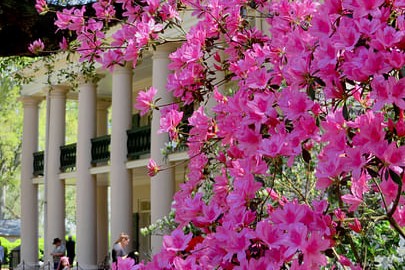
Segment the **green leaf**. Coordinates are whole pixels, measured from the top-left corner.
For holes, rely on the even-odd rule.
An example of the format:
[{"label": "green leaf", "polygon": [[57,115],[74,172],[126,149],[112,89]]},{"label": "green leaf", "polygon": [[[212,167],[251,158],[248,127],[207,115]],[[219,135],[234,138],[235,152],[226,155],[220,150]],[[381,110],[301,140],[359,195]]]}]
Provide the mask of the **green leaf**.
[{"label": "green leaf", "polygon": [[320,85],[323,87],[327,86],[326,85],[324,81],[320,78],[318,77],[314,77],[315,81]]},{"label": "green leaf", "polygon": [[401,78],[405,77],[405,66],[403,66],[400,71],[400,78]]},{"label": "green leaf", "polygon": [[349,115],[348,108],[346,102],[345,102],[343,106],[343,111],[342,111],[344,119],[347,121],[349,120]]},{"label": "green leaf", "polygon": [[402,186],[402,180],[400,176],[394,171],[391,169],[389,169],[389,174],[392,180],[397,184]]},{"label": "green leaf", "polygon": [[310,84],[309,86],[308,84],[307,91],[307,95],[312,99],[310,100],[315,100],[315,92],[314,88],[312,84]]},{"label": "green leaf", "polygon": [[311,155],[307,149],[303,148],[302,149],[302,157],[304,161],[308,164],[311,160]]},{"label": "green leaf", "polygon": [[378,177],[378,172],[375,171],[371,168],[367,168],[367,172],[368,172],[370,176],[374,177]]}]

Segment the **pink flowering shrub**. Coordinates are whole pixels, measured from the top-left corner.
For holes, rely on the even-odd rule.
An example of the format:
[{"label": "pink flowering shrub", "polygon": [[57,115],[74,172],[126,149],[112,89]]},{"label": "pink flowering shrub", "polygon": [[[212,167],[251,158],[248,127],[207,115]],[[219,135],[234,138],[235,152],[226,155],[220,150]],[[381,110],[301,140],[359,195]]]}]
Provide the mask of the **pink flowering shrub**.
[{"label": "pink flowering shrub", "polygon": [[28,49],[31,53],[35,54],[38,54],[44,50],[45,46],[41,39],[37,39],[39,40],[36,40],[29,45]]},{"label": "pink flowering shrub", "polygon": [[[179,227],[164,237],[162,250],[149,261],[139,265],[139,269],[317,269],[340,266],[361,269],[372,266],[374,254],[368,255],[358,242],[370,239],[373,226],[387,222],[392,234],[404,238],[405,214],[405,126],[404,121],[405,99],[405,0],[340,0],[310,1],[265,0],[165,1],[114,1],[122,6],[125,23],[112,35],[112,42],[105,39],[103,22],[110,22],[116,13],[112,1],[99,1],[94,5],[98,18],[84,19],[84,9],[67,9],[57,14],[57,27],[77,32],[81,60],[98,61],[108,68],[131,61],[135,64],[145,49],[160,43],[159,34],[169,27],[180,27],[180,12],[191,8],[196,23],[186,35],[183,44],[170,55],[172,72],[168,78],[167,89],[185,104],[195,104],[196,110],[186,122],[191,128],[186,136],[179,136],[183,131],[181,124],[183,114],[177,106],[164,106],[165,116],[161,120],[161,132],[168,132],[172,140],[179,141],[186,139],[190,158],[188,179],[174,196],[175,220]],[[138,97],[136,107],[143,113],[160,106],[154,99],[157,91],[152,88]],[[247,15],[253,13],[264,19],[263,26],[253,26]],[[152,159],[148,166],[150,176],[162,169]],[[215,101],[212,109],[205,105],[207,100]],[[40,11],[48,10],[39,1]]]},{"label": "pink flowering shrub", "polygon": [[117,258],[117,262],[113,262],[111,265],[111,269],[114,270],[120,270],[124,269],[129,270],[134,270],[138,269],[139,266],[135,265],[135,263],[134,259],[130,258],[123,258],[119,256]]}]

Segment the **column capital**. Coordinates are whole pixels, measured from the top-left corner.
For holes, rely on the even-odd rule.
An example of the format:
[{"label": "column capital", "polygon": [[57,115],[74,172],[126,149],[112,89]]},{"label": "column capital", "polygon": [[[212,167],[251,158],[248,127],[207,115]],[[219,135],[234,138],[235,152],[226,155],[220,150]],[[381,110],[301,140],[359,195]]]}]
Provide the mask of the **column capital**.
[{"label": "column capital", "polygon": [[92,76],[81,74],[77,77],[79,89],[81,85],[97,85],[97,84],[101,79],[105,77],[105,75],[101,74],[96,74]]},{"label": "column capital", "polygon": [[59,85],[52,85],[48,91],[50,95],[51,98],[66,98],[67,91],[68,93],[70,89],[70,87],[69,86],[61,84],[57,84]]},{"label": "column capital", "polygon": [[44,100],[44,97],[36,96],[21,96],[18,100],[23,103],[23,107],[33,107],[38,106],[38,104]]},{"label": "column capital", "polygon": [[133,69],[132,64],[130,63],[126,63],[124,66],[120,65],[115,65],[113,70],[113,74],[126,74],[131,73],[132,75]]},{"label": "column capital", "polygon": [[165,43],[157,46],[155,51],[153,51],[153,54],[152,59],[167,59],[169,54],[173,52],[178,48],[181,43],[177,42],[171,42],[169,43]]},{"label": "column capital", "polygon": [[111,101],[106,99],[98,99],[97,102],[97,110],[107,110],[111,105]]}]

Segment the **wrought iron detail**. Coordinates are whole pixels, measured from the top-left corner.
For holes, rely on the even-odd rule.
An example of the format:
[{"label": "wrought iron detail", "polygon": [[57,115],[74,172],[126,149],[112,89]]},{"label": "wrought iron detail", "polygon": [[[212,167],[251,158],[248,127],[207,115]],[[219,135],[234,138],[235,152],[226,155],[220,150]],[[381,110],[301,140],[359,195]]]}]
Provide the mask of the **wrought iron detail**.
[{"label": "wrought iron detail", "polygon": [[60,169],[63,173],[69,170],[74,170],[76,166],[76,143],[72,143],[72,144],[65,145],[60,147]]},{"label": "wrought iron detail", "polygon": [[37,176],[44,175],[44,151],[39,151],[41,152],[34,152],[33,155],[33,172],[34,176]]},{"label": "wrought iron detail", "polygon": [[151,136],[151,127],[149,126],[143,126],[145,127],[141,127],[130,129],[132,130],[127,130],[127,151],[128,151],[127,155],[128,159],[139,159],[140,155],[146,154],[150,152]]},{"label": "wrought iron detail", "polygon": [[101,137],[92,138],[91,141],[91,150],[92,164],[95,164],[104,162],[108,162],[110,158],[110,150],[111,136],[109,135],[99,136]]}]

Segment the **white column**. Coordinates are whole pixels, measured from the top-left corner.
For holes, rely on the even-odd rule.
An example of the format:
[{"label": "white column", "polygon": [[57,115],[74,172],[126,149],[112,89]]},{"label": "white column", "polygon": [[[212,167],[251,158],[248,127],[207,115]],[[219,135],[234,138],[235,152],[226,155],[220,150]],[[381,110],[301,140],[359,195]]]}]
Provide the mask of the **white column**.
[{"label": "white column", "polygon": [[96,198],[96,181],[95,176],[90,173],[91,163],[91,138],[95,137],[96,133],[96,84],[91,82],[83,82],[79,83],[78,126],[78,134],[76,164],[77,173],[76,188],[77,243],[76,247],[77,261],[81,268],[86,269],[97,265],[97,258],[96,254],[97,249]]},{"label": "white column", "polygon": [[[160,172],[151,179],[151,222],[153,223],[157,220],[165,216],[170,212],[172,199],[174,191],[174,169],[167,169]],[[173,47],[166,45],[157,46],[157,50],[153,53],[152,85],[158,90],[157,97],[162,99],[158,102],[161,104],[168,104],[173,102],[173,97],[166,89],[167,77],[170,72],[168,68],[169,60],[168,55],[173,51]],[[157,132],[160,127],[160,111],[154,110],[153,113],[151,131],[151,158],[155,160],[157,163],[163,165],[165,161],[162,158],[161,149],[168,140],[168,134],[158,134]],[[152,252],[154,254],[160,251],[162,243],[162,236],[152,236],[151,242]]]},{"label": "white column", "polygon": [[64,145],[65,141],[65,121],[66,95],[68,87],[61,85],[57,85],[50,88],[47,104],[47,139],[45,157],[45,178],[46,210],[45,221],[46,219],[45,236],[45,262],[53,260],[50,254],[52,250],[52,240],[57,237],[63,239],[65,235],[65,190],[64,181],[59,179],[60,167],[60,146]]},{"label": "white column", "polygon": [[[102,262],[108,254],[109,249],[108,242],[108,183],[108,174],[98,174],[97,177],[97,211],[97,262]],[[97,136],[102,136],[108,134],[108,109],[111,104],[111,101],[105,101],[99,100],[97,103]]]},{"label": "white column", "polygon": [[30,264],[38,262],[38,189],[37,185],[32,183],[33,171],[33,153],[37,151],[38,145],[38,111],[39,113],[38,106],[42,98],[29,97],[27,96],[20,99],[23,104],[24,112],[22,143],[21,172],[21,181],[20,185],[21,189],[21,262],[25,262],[26,264]]},{"label": "white column", "polygon": [[127,153],[127,137],[126,130],[130,129],[131,125],[132,111],[132,68],[126,67],[116,66],[113,73],[112,82],[112,120],[111,143],[110,147],[111,151],[110,166],[111,205],[111,241],[115,241],[121,232],[128,233],[132,237],[132,181],[131,172],[126,169]]}]

